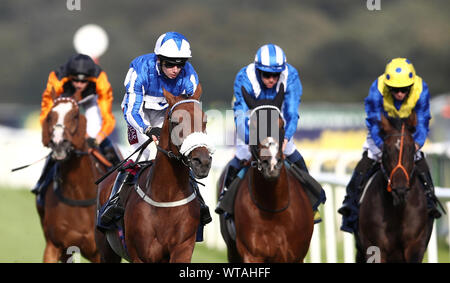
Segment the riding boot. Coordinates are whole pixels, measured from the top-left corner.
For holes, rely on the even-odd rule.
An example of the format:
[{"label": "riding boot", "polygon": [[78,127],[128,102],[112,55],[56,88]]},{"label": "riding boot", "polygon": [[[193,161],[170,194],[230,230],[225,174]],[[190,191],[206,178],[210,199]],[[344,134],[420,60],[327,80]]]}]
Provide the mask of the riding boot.
[{"label": "riding boot", "polygon": [[101,222],[106,225],[110,223],[114,220],[123,216],[124,210],[119,200],[120,192],[124,185],[131,184],[133,183],[134,175],[130,172],[124,170],[120,171],[116,178],[113,188],[110,194],[109,198],[101,216],[100,217]]},{"label": "riding boot", "polygon": [[346,188],[346,195],[343,202],[342,207],[338,209],[338,213],[339,213],[345,217],[351,216],[350,215],[356,204],[355,204],[359,194],[361,190],[361,186],[363,181],[363,172],[358,172],[355,170]]},{"label": "riding boot", "polygon": [[300,169],[308,173],[309,173],[305,162],[301,154],[296,150],[291,155],[287,156],[287,159],[293,164],[294,164]]},{"label": "riding boot", "polygon": [[200,205],[200,221],[201,225],[205,225],[211,222],[212,220],[212,218],[210,214],[209,209],[200,193],[199,187],[195,185],[194,188],[196,192]]},{"label": "riding boot", "polygon": [[374,166],[376,162],[368,157],[368,152],[364,151],[362,159],[358,163],[355,169],[351,179],[348,184],[346,188],[346,195],[344,199],[342,207],[338,209],[338,213],[342,214],[342,224],[340,229],[347,232],[352,233],[357,229],[357,225],[359,209],[359,198],[362,192],[365,181]]},{"label": "riding boot", "polygon": [[424,157],[416,162],[416,167],[418,171],[418,175],[423,184],[425,189],[425,193],[427,201],[427,207],[429,215],[434,218],[440,218],[442,215],[436,206],[439,204],[442,210],[443,208],[436,196],[434,187],[430,173]]},{"label": "riding boot", "polygon": [[99,147],[101,151],[101,152],[106,158],[113,166],[117,164],[121,161],[118,154],[117,153],[115,148],[111,141],[107,138],[105,138]]},{"label": "riding boot", "polygon": [[233,166],[229,165],[228,168],[227,172],[225,177],[224,186],[219,196],[217,205],[215,211],[215,212],[219,214],[223,214],[225,212],[225,208],[223,207],[223,203],[222,201],[225,195],[230,188],[230,186],[233,180],[234,180],[241,169],[242,168],[236,168]]},{"label": "riding boot", "polygon": [[40,178],[39,177],[38,181],[34,187],[31,192],[37,195],[41,192],[43,184],[45,183],[47,176],[51,170],[55,163],[54,159],[49,155],[46,159]]}]

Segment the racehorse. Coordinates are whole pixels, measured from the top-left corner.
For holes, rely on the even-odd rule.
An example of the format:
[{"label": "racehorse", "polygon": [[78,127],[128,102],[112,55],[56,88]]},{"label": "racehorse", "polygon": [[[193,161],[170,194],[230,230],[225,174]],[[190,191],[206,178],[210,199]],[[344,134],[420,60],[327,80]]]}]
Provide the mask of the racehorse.
[{"label": "racehorse", "polygon": [[51,158],[56,165],[54,169],[58,171],[54,176],[53,181],[44,189],[43,205],[37,202],[37,208],[40,218],[46,243],[43,260],[45,262],[67,262],[71,257],[73,251],[78,251],[86,258],[92,262],[99,262],[100,255],[96,246],[94,234],[95,228],[95,202],[97,190],[95,182],[100,173],[98,169],[107,170],[104,166],[100,164],[88,153],[89,149],[85,138],[86,134],[86,117],[80,113],[78,104],[72,97],[61,97],[53,100],[54,105],[42,125],[42,144],[52,149]]},{"label": "racehorse", "polygon": [[[221,232],[227,245],[228,253],[228,261],[233,262],[302,262],[308,251],[313,231],[313,215],[311,205],[301,183],[287,170],[282,152],[282,145],[284,137],[284,121],[280,110],[284,97],[284,88],[282,84],[274,100],[255,100],[242,88],[243,95],[246,103],[252,111],[250,115],[250,151],[252,155],[251,166],[243,179],[237,187],[234,209],[234,217],[235,237],[230,234],[230,226],[226,221],[224,214],[220,214]],[[223,181],[226,168],[222,173],[218,183],[218,191]],[[255,143],[251,141],[257,133]]]},{"label": "racehorse", "polygon": [[[125,210],[123,221],[124,229],[124,241],[126,248],[126,255],[115,249],[111,242],[111,237],[99,231],[95,232],[102,256],[102,261],[111,262],[120,262],[122,256],[133,262],[190,262],[195,244],[199,224],[200,212],[200,206],[190,182],[190,170],[196,178],[205,178],[209,173],[212,158],[211,154],[213,150],[206,133],[206,115],[202,112],[199,101],[202,91],[200,83],[192,97],[174,96],[164,89],[164,95],[169,106],[162,129],[157,153],[153,165],[142,168],[139,173],[134,188],[122,199]],[[99,185],[99,205],[103,205],[106,201],[112,188],[115,176],[111,175]]]},{"label": "racehorse", "polygon": [[[358,233],[355,234],[357,246],[357,262],[364,262],[370,258],[373,262],[377,256],[380,262],[421,262],[432,232],[433,220],[427,213],[427,203],[423,185],[416,173],[414,160],[415,146],[413,135],[416,124],[416,116],[414,111],[407,119],[397,119],[381,117],[381,126],[384,143],[382,153],[381,169],[369,180],[360,202],[359,223]],[[380,253],[379,255],[374,254],[376,249],[367,250],[372,246],[376,247]]]}]

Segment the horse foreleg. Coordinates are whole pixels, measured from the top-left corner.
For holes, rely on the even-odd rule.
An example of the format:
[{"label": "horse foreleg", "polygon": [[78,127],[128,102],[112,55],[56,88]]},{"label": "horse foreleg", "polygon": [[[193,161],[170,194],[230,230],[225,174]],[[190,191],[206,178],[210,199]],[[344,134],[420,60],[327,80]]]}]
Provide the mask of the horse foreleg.
[{"label": "horse foreleg", "polygon": [[62,253],[62,249],[55,246],[51,241],[47,241],[46,244],[44,252],[43,262],[46,263],[57,263],[58,261],[61,257]]},{"label": "horse foreleg", "polygon": [[169,262],[172,263],[190,263],[191,261],[194,248],[195,244],[195,239],[190,239],[181,244],[176,246],[170,253],[170,258]]},{"label": "horse foreleg", "polygon": [[90,261],[94,262],[113,263],[120,263],[121,261],[121,257],[116,254],[112,249],[107,240],[105,234],[96,229],[95,234],[95,241],[98,249],[98,253],[97,253],[95,258]]}]

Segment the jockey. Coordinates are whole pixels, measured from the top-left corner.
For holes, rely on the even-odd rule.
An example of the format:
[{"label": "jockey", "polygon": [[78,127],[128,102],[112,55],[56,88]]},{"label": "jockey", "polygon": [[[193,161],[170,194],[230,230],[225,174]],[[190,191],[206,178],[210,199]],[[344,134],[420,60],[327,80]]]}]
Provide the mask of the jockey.
[{"label": "jockey", "polygon": [[380,75],[372,84],[368,96],[365,100],[366,124],[368,131],[368,135],[363,147],[363,153],[362,158],[357,165],[346,189],[346,194],[342,207],[337,211],[343,215],[341,230],[351,233],[355,231],[357,221],[359,196],[362,191],[362,186],[374,164],[381,161],[383,140],[380,134],[380,127],[381,115],[397,118],[408,118],[414,109],[417,116],[417,123],[416,130],[413,136],[416,148],[415,160],[417,173],[425,186],[429,213],[431,217],[438,218],[442,215],[436,208],[437,199],[435,195],[430,173],[424,155],[420,150],[424,144],[429,130],[430,110],[428,85],[415,72],[413,65],[407,58],[394,58],[387,65],[384,74]]},{"label": "jockey", "polygon": [[[151,137],[159,138],[168,104],[163,94],[163,88],[176,96],[183,95],[192,96],[197,88],[199,81],[196,71],[188,60],[192,56],[189,42],[183,35],[177,32],[166,32],[159,37],[155,45],[154,52],[137,57],[132,61],[124,82],[126,92],[122,102],[123,113],[128,126],[128,140],[133,152]],[[128,170],[119,172],[107,204],[100,218],[102,224],[108,224],[117,217],[122,215],[124,210],[119,201],[119,193],[124,184],[131,183],[134,177],[132,173]],[[200,197],[201,205],[201,218],[206,222],[210,221],[209,210]],[[147,160],[150,156],[150,151],[147,147],[141,156]]]},{"label": "jockey", "polygon": [[[81,54],[76,54],[71,56],[67,62],[56,70],[50,72],[46,88],[43,93],[41,105],[40,122],[42,124],[53,107],[53,100],[60,96],[68,96],[73,97],[84,110],[87,121],[87,139],[89,146],[98,148],[113,165],[119,163],[120,159],[113,144],[108,138],[114,129],[115,125],[115,119],[111,111],[113,99],[112,89],[106,74],[89,56]],[[49,157],[36,187],[32,190],[37,193],[41,184],[45,179],[46,173],[50,168],[53,163]]]},{"label": "jockey", "polygon": [[266,44],[259,48],[255,56],[254,62],[242,68],[237,74],[234,85],[234,106],[235,120],[237,132],[237,145],[235,157],[231,161],[225,176],[224,189],[219,197],[219,201],[215,211],[220,214],[224,213],[224,208],[221,201],[223,196],[238,173],[243,167],[244,162],[251,158],[251,153],[249,147],[249,132],[247,112],[249,110],[247,105],[244,100],[241,88],[244,87],[247,92],[258,100],[265,99],[273,100],[277,93],[281,84],[285,86],[285,92],[283,105],[281,110],[285,121],[285,134],[282,147],[284,153],[289,161],[294,164],[300,169],[308,172],[305,162],[302,156],[296,148],[292,138],[296,130],[299,117],[298,110],[300,104],[302,92],[302,87],[297,70],[291,65],[287,63],[285,54],[279,46],[272,44]]}]

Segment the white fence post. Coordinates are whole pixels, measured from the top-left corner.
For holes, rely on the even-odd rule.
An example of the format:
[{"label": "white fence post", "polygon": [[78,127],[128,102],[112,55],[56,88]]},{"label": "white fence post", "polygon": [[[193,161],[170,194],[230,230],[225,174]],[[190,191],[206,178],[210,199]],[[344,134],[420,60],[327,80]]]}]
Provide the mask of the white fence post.
[{"label": "white fence post", "polygon": [[325,228],[326,254],[326,259],[328,263],[337,263],[336,236],[335,214],[334,203],[334,195],[331,186],[327,184],[323,186],[327,197],[326,205],[324,205],[324,215],[323,219]]}]

